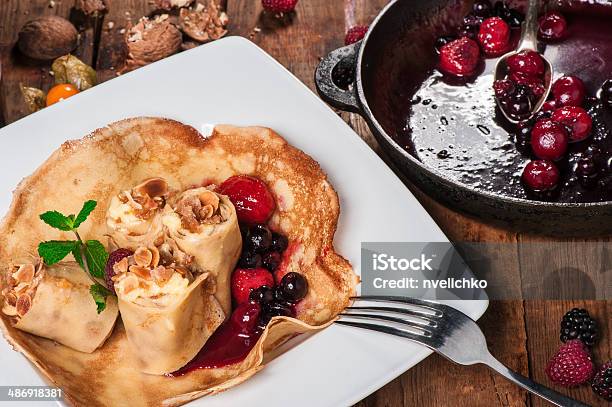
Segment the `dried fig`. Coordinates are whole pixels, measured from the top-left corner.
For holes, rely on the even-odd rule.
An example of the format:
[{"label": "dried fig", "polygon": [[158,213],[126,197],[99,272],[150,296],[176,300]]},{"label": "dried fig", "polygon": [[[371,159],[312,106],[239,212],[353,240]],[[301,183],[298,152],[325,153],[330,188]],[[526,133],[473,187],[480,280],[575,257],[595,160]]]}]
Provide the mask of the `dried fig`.
[{"label": "dried fig", "polygon": [[28,22],[22,28],[19,33],[18,40],[18,47],[23,54],[31,58],[41,60],[49,60],[54,59],[69,53],[77,47],[78,35],[76,28],[66,19],[56,16],[46,16]]},{"label": "dried fig", "polygon": [[193,8],[188,9],[184,8],[180,10],[180,26],[183,32],[191,38],[200,42],[206,42],[218,39],[224,36],[227,32],[226,28],[228,21],[228,17],[226,13],[221,10],[214,0],[209,0],[207,7],[199,3]]},{"label": "dried fig", "polygon": [[181,31],[168,21],[168,15],[164,14],[151,19],[144,17],[133,27],[126,32],[126,40],[128,52],[128,57],[125,66],[122,71],[126,72],[159,60],[169,56],[181,50],[182,36]]}]

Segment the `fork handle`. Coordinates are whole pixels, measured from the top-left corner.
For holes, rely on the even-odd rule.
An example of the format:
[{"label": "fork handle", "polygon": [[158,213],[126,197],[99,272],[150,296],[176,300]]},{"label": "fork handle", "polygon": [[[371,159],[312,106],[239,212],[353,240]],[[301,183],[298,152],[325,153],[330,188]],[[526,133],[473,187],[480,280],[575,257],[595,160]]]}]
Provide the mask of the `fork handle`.
[{"label": "fork handle", "polygon": [[528,378],[513,371],[508,368],[491,355],[490,356],[489,360],[483,361],[483,363],[509,380],[530,392],[537,395],[542,398],[557,406],[564,407],[591,407],[586,404],[579,402],[553,390],[537,383]]}]

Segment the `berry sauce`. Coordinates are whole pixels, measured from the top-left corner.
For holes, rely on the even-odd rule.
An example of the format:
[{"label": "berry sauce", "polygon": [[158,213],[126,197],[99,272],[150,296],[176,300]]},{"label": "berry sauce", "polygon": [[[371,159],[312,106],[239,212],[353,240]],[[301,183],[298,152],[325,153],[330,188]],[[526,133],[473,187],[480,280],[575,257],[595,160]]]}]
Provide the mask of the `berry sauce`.
[{"label": "berry sauce", "polygon": [[[409,65],[398,80],[395,106],[404,106],[403,121],[394,125],[397,130],[391,133],[397,142],[426,165],[450,179],[481,191],[525,199],[543,199],[530,193],[521,181],[521,174],[527,162],[534,158],[531,151],[519,151],[515,145],[518,131],[515,126],[507,122],[496,106],[493,88],[493,71],[498,58],[485,58],[482,74],[461,83],[454,83],[438,71],[433,64],[428,71],[417,73]],[[583,105],[587,111],[594,108],[598,121],[593,123],[592,133],[586,140],[569,144],[567,156],[557,163],[560,171],[559,185],[554,194],[546,196],[546,200],[561,202],[595,202],[612,200],[612,167],[606,163],[612,164],[612,109],[592,98],[607,79],[612,79],[612,32],[609,28],[612,8],[608,10],[590,10],[589,14],[563,9],[568,25],[567,34],[562,41],[547,43],[544,55],[553,65],[556,79],[564,75],[576,75],[585,82],[587,99]],[[579,161],[594,149],[598,151],[598,182],[585,185],[577,171]],[[513,38],[519,33],[515,28],[512,34]],[[454,29],[450,28],[445,32],[452,33]]]},{"label": "berry sauce", "polygon": [[257,329],[251,332],[245,333],[242,327],[230,319],[217,329],[209,339],[197,355],[186,365],[177,371],[168,375],[172,377],[181,376],[198,369],[203,369],[218,368],[237,363],[245,359],[257,342],[263,332],[263,329]]}]

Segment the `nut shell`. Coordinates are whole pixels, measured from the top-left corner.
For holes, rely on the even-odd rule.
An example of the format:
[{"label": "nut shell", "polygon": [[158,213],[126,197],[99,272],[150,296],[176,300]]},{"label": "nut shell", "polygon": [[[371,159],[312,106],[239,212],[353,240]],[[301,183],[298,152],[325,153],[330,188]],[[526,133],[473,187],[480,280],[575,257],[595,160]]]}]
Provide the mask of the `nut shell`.
[{"label": "nut shell", "polygon": [[181,32],[168,20],[168,15],[163,14],[152,20],[144,17],[133,27],[126,33],[126,38],[128,53],[128,57],[126,65],[122,71],[129,71],[162,59],[174,54],[181,50],[182,36]]},{"label": "nut shell", "polygon": [[39,60],[51,60],[67,54],[76,48],[78,40],[78,34],[76,28],[66,19],[56,16],[46,16],[28,22],[21,29],[18,36],[18,47],[23,54],[31,58]]}]

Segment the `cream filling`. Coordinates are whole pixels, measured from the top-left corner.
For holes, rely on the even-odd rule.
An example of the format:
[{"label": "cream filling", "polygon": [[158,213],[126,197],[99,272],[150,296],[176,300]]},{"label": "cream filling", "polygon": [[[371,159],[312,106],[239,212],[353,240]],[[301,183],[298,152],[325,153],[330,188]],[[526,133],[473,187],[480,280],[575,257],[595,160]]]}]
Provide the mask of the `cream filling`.
[{"label": "cream filling", "polygon": [[[165,306],[170,304],[186,291],[189,284],[189,280],[176,271],[169,280],[161,285],[152,280],[145,280],[136,276],[131,273],[126,273],[125,276],[115,283],[115,289],[118,295],[124,300],[130,302],[138,303],[142,305],[150,305]],[[136,284],[136,288],[131,288]]]},{"label": "cream filling", "polygon": [[134,235],[145,235],[151,228],[152,222],[149,220],[143,219],[138,216],[135,209],[129,203],[124,203],[116,196],[112,198],[107,214],[107,221],[112,228],[121,232]]}]

